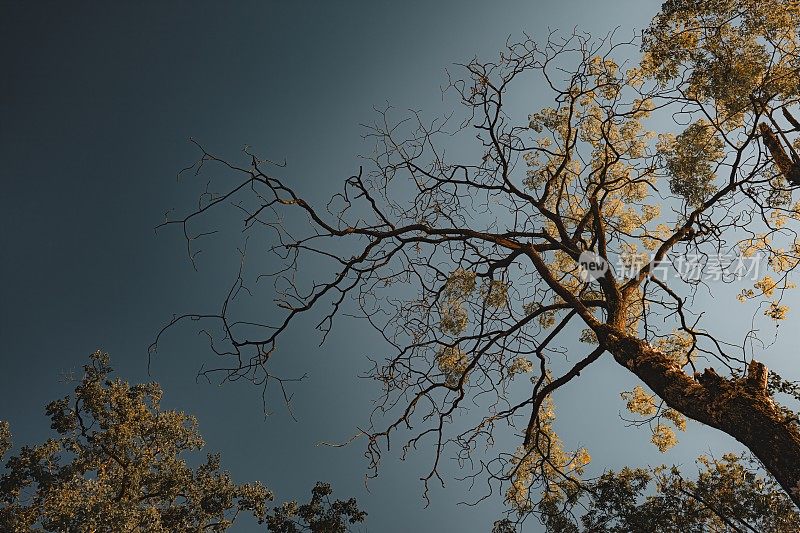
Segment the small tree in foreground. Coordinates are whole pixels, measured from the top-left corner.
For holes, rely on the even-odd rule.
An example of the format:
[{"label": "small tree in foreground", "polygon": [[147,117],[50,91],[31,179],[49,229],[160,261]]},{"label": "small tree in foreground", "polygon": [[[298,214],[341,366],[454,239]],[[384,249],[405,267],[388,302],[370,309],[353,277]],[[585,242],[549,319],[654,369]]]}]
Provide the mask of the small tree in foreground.
[{"label": "small tree in foreground", "polygon": [[[220,169],[225,181],[211,180],[196,210],[170,223],[182,227],[193,259],[199,237],[210,234],[208,214],[231,204],[243,219],[251,250],[264,246],[280,265],[257,279],[271,278],[283,316],[274,321],[237,313],[236,300],[254,289],[241,269],[219,312],[175,318],[216,321],[223,336],[211,339],[224,377],[265,384],[276,378],[271,364],[288,327],[307,314],[318,313],[320,330],[327,334],[340,315],[359,315],[386,340],[387,354],[376,358],[372,375],[383,388],[373,425],[363,431],[373,467],[393,439],[402,439],[406,450],[428,448],[434,457],[423,481],[440,480],[441,458],[456,456],[469,477],[484,476],[520,514],[540,509],[538,502],[569,500],[590,459],[587,449],[570,449],[554,431],[554,400],[574,392],[579,376],[590,376],[600,357],[610,357],[643,384],[623,394],[628,407],[662,452],[672,446],[689,418],[726,433],[749,448],[796,505],[800,505],[800,430],[795,413],[777,402],[800,397],[798,384],[769,371],[764,363],[776,350],[764,328],[792,318],[786,301],[800,260],[800,169],[797,110],[800,93],[800,3],[783,0],[669,0],[642,37],[620,42],[612,36],[597,40],[579,32],[510,44],[495,61],[472,60],[448,87],[464,114],[429,121],[416,111],[400,121],[383,111],[367,136],[376,144],[366,163],[329,202],[313,202],[281,178],[282,168],[249,153],[242,164],[229,163],[203,149],[197,172]],[[697,304],[703,292],[727,299],[752,316],[751,328],[724,331],[709,325],[715,310]],[[515,434],[519,447],[494,452],[500,430]],[[548,102],[537,105],[526,100],[544,90]],[[752,278],[754,258],[760,260],[759,276]],[[494,451],[477,459],[478,450]]]},{"label": "small tree in foreground", "polygon": [[[110,379],[109,356],[99,351],[94,353],[73,396],[51,402],[45,409],[58,436],[36,446],[26,446],[8,460],[0,476],[0,530],[11,533],[35,531],[115,533],[123,531],[150,532],[224,532],[243,514],[250,514],[262,525],[262,530],[278,533],[346,533],[349,525],[364,521],[365,513],[359,510],[354,499],[330,501],[330,485],[319,483],[313,488],[311,501],[301,505],[289,502],[270,510],[268,506],[274,495],[259,482],[236,485],[227,472],[220,470],[220,455],[212,454],[194,469],[189,465],[190,455],[204,447],[195,418],[181,412],[160,410],[162,392],[157,383],[133,385],[119,379]],[[4,456],[12,447],[8,423],[0,422],[0,452]]]}]

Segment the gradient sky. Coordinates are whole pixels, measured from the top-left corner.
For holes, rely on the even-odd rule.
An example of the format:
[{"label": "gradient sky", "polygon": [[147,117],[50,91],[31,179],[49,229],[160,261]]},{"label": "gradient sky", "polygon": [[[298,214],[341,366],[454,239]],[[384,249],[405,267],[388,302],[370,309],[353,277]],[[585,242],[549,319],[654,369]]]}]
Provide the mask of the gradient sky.
[{"label": "gradient sky", "polygon": [[[49,433],[42,406],[71,390],[62,375],[80,367],[97,347],[109,352],[118,374],[132,381],[159,380],[166,390],[164,405],[196,414],[209,449],[219,451],[236,481],[262,480],[282,498],[303,498],[315,480],[331,481],[338,496],[355,496],[370,515],[364,531],[487,531],[503,509],[498,497],[475,508],[457,504],[481,495],[450,479],[446,490],[435,489],[425,509],[420,481],[432,457],[424,450],[402,463],[394,451],[388,454],[379,478],[364,487],[365,462],[360,444],[340,450],[315,446],[321,440],[343,440],[365,421],[378,390],[355,375],[368,367],[363,355],[377,349],[372,339],[359,336],[361,326],[344,321],[322,349],[304,327],[294,328],[284,345],[285,369],[310,378],[295,389],[295,423],[279,405],[265,421],[258,390],[240,382],[219,387],[194,380],[208,352],[193,328],[175,329],[163,340],[150,379],[147,374],[147,347],[172,313],[215,310],[238,264],[235,254],[209,254],[201,257],[198,273],[191,269],[178,231],[153,231],[169,208],[187,208],[196,198],[194,190],[176,182],[175,174],[198,156],[187,140],[192,135],[214,152],[235,158],[247,144],[263,155],[288,161],[292,184],[325,196],[359,165],[358,154],[366,151],[359,124],[371,121],[375,104],[444,112],[439,89],[446,68],[475,56],[495,57],[509,35],[543,36],[547,28],[580,29],[602,34],[620,25],[625,31],[643,28],[659,6],[658,1],[383,1],[338,2],[0,2],[0,173],[2,177],[0,331],[3,370],[0,374],[0,418],[10,420],[16,443],[42,441]],[[690,463],[703,450],[739,450],[729,438],[691,424],[679,447],[662,457],[648,442],[647,434],[619,423],[620,391],[636,383],[622,369],[603,361],[574,392],[558,401],[563,437],[569,446],[588,445],[598,471],[627,464]],[[548,104],[532,99],[529,112]],[[271,313],[270,301],[258,312]],[[540,531],[532,522],[525,531]],[[455,464],[446,469],[457,477]]]}]

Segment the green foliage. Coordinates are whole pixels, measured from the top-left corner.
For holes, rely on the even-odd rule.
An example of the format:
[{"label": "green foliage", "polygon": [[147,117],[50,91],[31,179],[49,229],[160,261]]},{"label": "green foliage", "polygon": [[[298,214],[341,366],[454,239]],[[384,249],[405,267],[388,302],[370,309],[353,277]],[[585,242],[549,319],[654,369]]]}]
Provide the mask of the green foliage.
[{"label": "green foliage", "polygon": [[702,101],[714,100],[722,120],[736,125],[741,119],[742,114],[751,104],[751,95],[760,100],[772,98],[788,99],[797,95],[796,71],[798,67],[798,35],[796,30],[800,22],[800,5],[782,0],[718,0],[701,2],[696,0],[667,0],[645,34],[644,49],[646,53],[643,65],[645,72],[654,76],[664,84],[680,78],[688,81],[687,96]]},{"label": "green foliage", "polygon": [[330,501],[329,496],[333,493],[330,485],[318,482],[312,490],[312,498],[307,504],[299,505],[295,502],[289,502],[275,508],[266,521],[269,531],[277,533],[298,533],[306,531],[313,533],[346,533],[348,529],[347,525],[363,522],[367,514],[359,509],[355,499]]},{"label": "green foliage", "polygon": [[666,162],[665,166],[670,178],[670,191],[684,198],[691,207],[700,207],[707,198],[716,190],[713,184],[716,177],[714,163],[723,158],[723,142],[715,134],[714,127],[705,120],[701,119],[691,125],[673,140],[664,137],[661,144],[661,152]]},{"label": "green foliage", "polygon": [[[545,501],[539,506],[548,533],[575,533],[582,531],[617,533],[656,531],[663,533],[754,531],[765,533],[788,533],[800,530],[800,516],[788,497],[770,477],[763,477],[754,471],[753,465],[736,455],[727,454],[718,460],[702,456],[697,461],[700,469],[695,480],[684,479],[677,467],[662,466],[651,470],[626,468],[618,472],[607,472],[597,479],[582,486],[579,494],[570,501]],[[579,509],[585,510],[578,520],[573,513]]]},{"label": "green foliage", "polygon": [[[0,532],[49,531],[111,532],[128,531],[167,532],[226,531],[241,514],[251,514],[270,531],[291,533],[302,531],[334,533],[347,531],[347,523],[362,522],[366,514],[358,510],[355,500],[329,502],[329,485],[317,484],[310,504],[301,505],[291,502],[269,511],[267,505],[274,495],[259,482],[236,485],[227,472],[220,470],[220,456],[212,453],[195,469],[186,461],[204,446],[195,418],[178,411],[160,410],[162,391],[157,383],[132,385],[119,379],[110,379],[109,355],[98,351],[93,354],[73,397],[66,397],[47,404],[46,412],[57,435],[38,446],[23,446],[19,454],[9,458],[0,477]],[[0,426],[0,450],[5,455],[11,448],[9,425],[4,421]]]}]

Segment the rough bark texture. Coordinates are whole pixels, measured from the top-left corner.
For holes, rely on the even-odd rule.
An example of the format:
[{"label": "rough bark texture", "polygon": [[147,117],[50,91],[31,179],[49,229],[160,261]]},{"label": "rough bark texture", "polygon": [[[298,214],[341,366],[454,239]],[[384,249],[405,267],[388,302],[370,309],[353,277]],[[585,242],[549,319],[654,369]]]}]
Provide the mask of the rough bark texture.
[{"label": "rough bark texture", "polygon": [[666,356],[647,343],[610,326],[603,329],[600,340],[616,361],[627,368],[643,381],[672,408],[697,421],[721,430],[735,438],[753,452],[789,495],[796,505],[800,506],[800,429],[776,407],[765,389],[767,371],[762,363],[752,362],[745,379],[725,379],[710,368],[692,378]]},{"label": "rough bark texture", "polygon": [[776,165],[787,180],[794,185],[800,185],[800,165],[794,160],[787,155],[774,132],[766,124],[762,123],[759,126],[764,142],[770,153]]}]

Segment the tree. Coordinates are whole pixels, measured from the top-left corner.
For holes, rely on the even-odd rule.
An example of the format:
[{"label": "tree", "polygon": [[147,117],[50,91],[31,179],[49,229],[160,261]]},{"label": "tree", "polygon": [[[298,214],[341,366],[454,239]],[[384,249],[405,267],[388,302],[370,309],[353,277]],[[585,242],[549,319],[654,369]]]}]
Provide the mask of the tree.
[{"label": "tree", "polygon": [[[268,504],[274,496],[259,482],[236,485],[227,472],[220,470],[220,454],[211,454],[195,468],[190,467],[191,454],[204,446],[194,418],[181,412],[160,409],[162,392],[157,383],[132,385],[119,379],[110,380],[109,356],[99,351],[93,354],[73,397],[66,397],[48,404],[46,411],[58,436],[40,445],[22,447],[20,453],[10,458],[0,476],[0,530],[10,532],[47,531],[71,532],[168,531],[225,531],[243,514],[251,514],[269,531],[279,533],[346,533],[349,525],[364,521],[365,513],[359,510],[354,499],[330,501],[331,487],[323,482],[317,484],[308,503],[287,502],[270,510]],[[0,422],[0,450],[3,456],[12,448],[8,423]]]},{"label": "tree", "polygon": [[[319,329],[326,335],[339,314],[358,314],[385,338],[389,355],[375,364],[373,377],[385,387],[374,426],[364,431],[372,466],[377,468],[384,445],[407,429],[404,451],[429,442],[435,458],[424,483],[437,478],[445,449],[502,487],[506,500],[523,514],[536,509],[541,501],[561,501],[575,489],[590,458],[586,449],[568,450],[554,432],[554,392],[565,390],[606,353],[644,384],[623,396],[661,451],[672,446],[687,417],[724,432],[747,446],[796,505],[800,505],[800,428],[794,411],[777,403],[779,391],[800,399],[798,384],[767,370],[768,343],[758,341],[758,323],[789,319],[784,297],[800,259],[800,202],[793,204],[800,160],[795,151],[800,124],[792,114],[800,96],[800,5],[782,0],[728,0],[712,2],[666,1],[646,32],[630,40],[552,33],[543,44],[528,38],[507,46],[496,61],[468,61],[463,79],[450,78],[448,88],[463,114],[428,121],[418,111],[396,121],[391,109],[381,110],[367,137],[376,144],[366,166],[344,181],[344,189],[326,204],[315,205],[281,178],[282,168],[247,151],[243,164],[230,163],[202,148],[197,173],[215,165],[229,173],[221,191],[206,190],[197,209],[164,224],[182,227],[192,259],[209,213],[234,205],[248,235],[263,235],[282,266],[262,275],[274,280],[275,301],[286,313],[275,324],[237,315],[235,301],[249,290],[243,265],[219,313],[179,315],[168,327],[186,319],[216,321],[224,336],[211,339],[224,376],[264,383],[275,378],[269,364],[286,329],[303,314],[320,313]],[[753,314],[754,328],[735,336],[706,329],[705,310],[692,305],[700,288],[737,298]],[[498,452],[492,460],[468,462],[480,446],[494,444],[494,434],[506,425],[519,436],[520,448]],[[510,105],[533,93],[536,86],[550,91],[552,104],[519,118]],[[330,276],[322,281],[310,281],[308,266],[328,265]],[[768,271],[754,280],[744,276],[757,258]],[[577,338],[589,345],[581,355],[574,352]],[[480,418],[460,416],[470,405]],[[560,365],[555,355],[569,355],[569,366]]]}]

